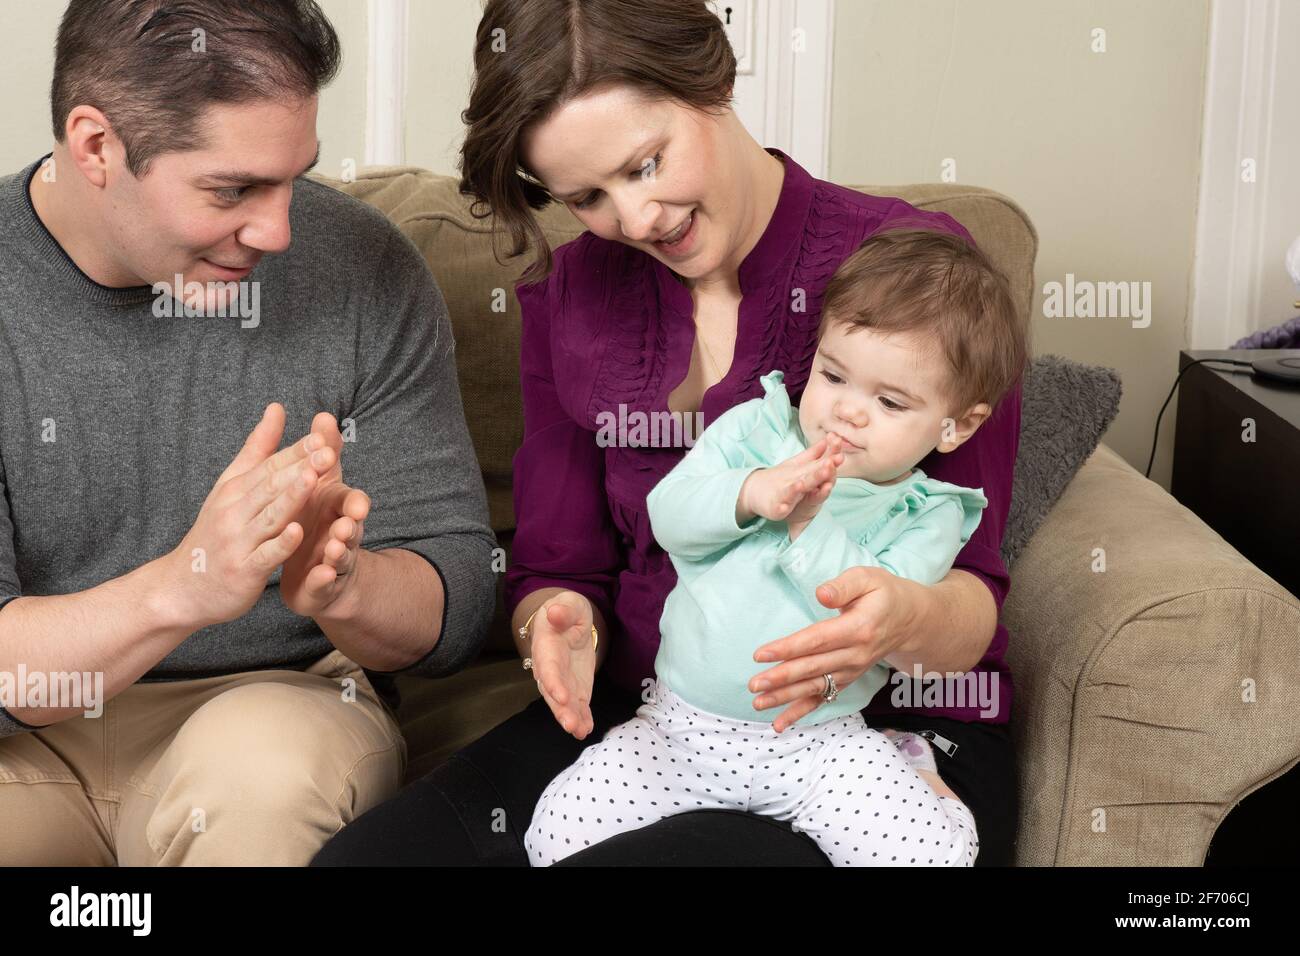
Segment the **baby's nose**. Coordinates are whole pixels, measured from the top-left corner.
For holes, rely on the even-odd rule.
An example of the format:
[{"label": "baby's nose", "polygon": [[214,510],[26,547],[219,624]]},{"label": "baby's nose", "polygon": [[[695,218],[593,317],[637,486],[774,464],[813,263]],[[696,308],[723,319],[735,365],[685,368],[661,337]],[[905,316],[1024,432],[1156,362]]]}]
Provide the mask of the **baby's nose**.
[{"label": "baby's nose", "polygon": [[860,428],[866,427],[868,423],[865,405],[858,402],[841,400],[836,407],[836,414],[842,420]]}]

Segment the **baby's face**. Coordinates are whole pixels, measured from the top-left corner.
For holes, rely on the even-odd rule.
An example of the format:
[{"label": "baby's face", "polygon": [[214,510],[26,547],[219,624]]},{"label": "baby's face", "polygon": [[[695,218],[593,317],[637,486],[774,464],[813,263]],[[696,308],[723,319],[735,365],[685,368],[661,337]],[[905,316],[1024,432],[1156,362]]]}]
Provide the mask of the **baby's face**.
[{"label": "baby's face", "polygon": [[839,476],[862,478],[877,484],[892,484],[907,477],[911,468],[941,443],[945,420],[952,412],[942,397],[942,387],[948,373],[941,354],[924,355],[912,333],[886,337],[872,330],[837,322],[828,324],[815,355],[810,378],[799,405],[799,422],[809,446],[834,432],[844,440],[845,460],[838,470]]}]

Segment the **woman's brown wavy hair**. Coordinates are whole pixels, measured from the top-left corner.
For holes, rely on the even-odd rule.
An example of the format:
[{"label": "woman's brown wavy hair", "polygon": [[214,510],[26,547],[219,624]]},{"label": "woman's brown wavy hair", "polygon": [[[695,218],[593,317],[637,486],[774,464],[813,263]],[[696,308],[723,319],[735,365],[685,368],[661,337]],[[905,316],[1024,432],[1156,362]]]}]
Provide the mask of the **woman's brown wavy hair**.
[{"label": "woman's brown wavy hair", "polygon": [[542,280],[552,269],[552,252],[534,213],[555,200],[522,160],[523,131],[572,99],[607,86],[629,86],[654,101],[673,100],[704,111],[729,107],[737,63],[721,22],[701,0],[529,0],[488,0],[477,30],[474,75],[469,104],[461,116],[467,128],[460,159],[460,193],[475,198],[470,211],[478,219],[493,217],[493,251],[498,263],[497,233],[509,233],[511,259],[533,247],[537,255],[523,277],[528,283]]}]

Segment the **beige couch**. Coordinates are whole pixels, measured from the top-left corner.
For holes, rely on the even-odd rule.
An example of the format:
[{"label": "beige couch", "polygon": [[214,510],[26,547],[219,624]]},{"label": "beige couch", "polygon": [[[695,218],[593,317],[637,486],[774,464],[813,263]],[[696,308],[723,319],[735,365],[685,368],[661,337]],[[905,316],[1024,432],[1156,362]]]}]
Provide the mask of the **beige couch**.
[{"label": "beige couch", "polygon": [[[1200,865],[1217,825],[1237,802],[1296,763],[1300,744],[1293,722],[1300,711],[1300,603],[1180,504],[1102,444],[1080,471],[1012,569],[1012,587],[1002,613],[1011,636],[1009,656],[1017,690],[1012,723],[1020,760],[1021,817],[1017,854],[1018,864]],[[447,300],[454,325],[464,406],[488,492],[492,526],[506,549],[512,536],[511,460],[523,434],[518,372],[519,308],[512,289],[526,259],[504,267],[493,260],[488,222],[473,218],[453,179],[406,167],[367,170],[351,183],[323,180],[381,209],[420,247]],[[409,742],[412,780],[534,699],[537,691],[512,650],[504,608],[499,607],[488,648],[473,666],[446,680],[402,679],[402,723]],[[1010,277],[1025,312],[1032,305],[1037,235],[1023,210],[1003,195],[974,186],[930,185],[860,188],[954,215]],[[583,228],[562,206],[541,214],[553,246],[577,237]],[[505,290],[507,312],[493,312],[494,289]],[[1105,550],[1105,572],[1092,571],[1097,547]]]}]

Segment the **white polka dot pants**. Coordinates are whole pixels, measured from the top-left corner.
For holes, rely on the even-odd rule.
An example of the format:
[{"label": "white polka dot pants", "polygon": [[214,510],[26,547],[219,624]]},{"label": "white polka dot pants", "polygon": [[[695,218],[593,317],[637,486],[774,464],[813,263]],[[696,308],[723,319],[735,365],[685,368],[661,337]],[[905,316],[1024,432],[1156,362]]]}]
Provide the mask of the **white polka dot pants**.
[{"label": "white polka dot pants", "polygon": [[958,800],[937,795],[882,733],[867,726],[859,713],[807,727],[796,725],[777,735],[769,722],[741,721],[700,712],[659,682],[654,700],[639,707],[635,718],[615,727],[549,784],[537,804],[524,842],[532,866],[545,866],[622,832],[647,826],[667,816],[702,809],[733,809],[777,818],[810,835],[835,866],[972,866],[978,851],[977,829],[968,808]]}]

